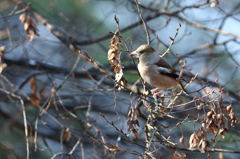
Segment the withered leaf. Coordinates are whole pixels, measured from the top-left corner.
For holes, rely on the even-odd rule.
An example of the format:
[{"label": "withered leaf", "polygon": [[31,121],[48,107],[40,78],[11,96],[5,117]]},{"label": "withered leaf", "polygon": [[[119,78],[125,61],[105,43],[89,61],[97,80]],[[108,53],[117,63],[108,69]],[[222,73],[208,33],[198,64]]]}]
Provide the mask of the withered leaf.
[{"label": "withered leaf", "polygon": [[111,59],[115,58],[114,50],[112,49],[111,48],[108,52],[108,60],[113,60]]},{"label": "withered leaf", "polygon": [[116,73],[119,73],[121,69],[119,66],[116,66],[114,69],[115,74]]},{"label": "withered leaf", "polygon": [[41,99],[40,98],[35,95],[37,94],[32,93],[30,96],[30,100],[33,105],[34,106],[38,106],[40,103]]},{"label": "withered leaf", "polygon": [[179,140],[179,141],[185,148],[185,139],[183,135]]},{"label": "withered leaf", "polygon": [[171,37],[169,37],[171,41],[173,41],[175,40]]},{"label": "withered leaf", "polygon": [[24,22],[26,18],[26,14],[24,13],[19,16],[19,20],[22,24]]},{"label": "withered leaf", "polygon": [[175,151],[173,155],[174,157],[174,159],[184,159],[186,156],[186,154],[182,152],[178,151]]},{"label": "withered leaf", "polygon": [[115,148],[111,148],[109,149],[108,149],[110,153],[113,152],[119,152],[120,150]]},{"label": "withered leaf", "polygon": [[190,148],[192,148],[196,146],[197,146],[198,142],[199,141],[196,133],[194,132],[190,137],[189,142]]},{"label": "withered leaf", "polygon": [[226,107],[227,112],[230,114],[231,111],[232,113],[232,105],[230,105]]},{"label": "withered leaf", "polygon": [[32,88],[36,86],[36,77],[34,75],[30,80],[30,87]]},{"label": "withered leaf", "polygon": [[66,129],[63,134],[63,139],[66,139],[66,141],[69,141],[71,137],[71,131],[70,133],[69,129]]},{"label": "withered leaf", "polygon": [[225,128],[220,128],[219,130],[219,134],[224,140],[225,136],[225,132],[226,133],[229,131]]},{"label": "withered leaf", "polygon": [[6,69],[7,65],[6,63],[2,63],[1,65],[0,63],[0,75],[4,69],[5,67]]},{"label": "withered leaf", "polygon": [[210,144],[206,139],[201,139],[198,146],[201,150],[201,154],[202,153],[206,152],[208,146],[209,148]]},{"label": "withered leaf", "polygon": [[136,129],[133,129],[132,131],[134,135],[135,139],[136,138],[138,137],[138,133]]}]

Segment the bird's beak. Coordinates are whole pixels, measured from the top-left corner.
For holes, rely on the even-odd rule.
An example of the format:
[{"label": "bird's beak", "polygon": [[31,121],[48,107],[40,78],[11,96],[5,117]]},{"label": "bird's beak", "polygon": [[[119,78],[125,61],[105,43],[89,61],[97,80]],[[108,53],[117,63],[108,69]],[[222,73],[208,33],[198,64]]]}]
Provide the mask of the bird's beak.
[{"label": "bird's beak", "polygon": [[135,58],[139,58],[139,53],[135,51],[131,53],[130,52],[130,56]]}]

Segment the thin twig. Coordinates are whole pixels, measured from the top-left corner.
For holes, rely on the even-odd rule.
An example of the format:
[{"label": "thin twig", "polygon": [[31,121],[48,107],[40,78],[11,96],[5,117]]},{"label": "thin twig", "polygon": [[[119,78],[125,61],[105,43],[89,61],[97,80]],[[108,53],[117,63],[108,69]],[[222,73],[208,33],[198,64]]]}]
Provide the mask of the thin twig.
[{"label": "thin twig", "polygon": [[64,80],[56,89],[56,91],[60,89],[71,75],[72,75],[78,64],[80,60],[80,57],[82,56],[78,55],[77,54],[77,58],[71,70],[67,76],[66,76]]},{"label": "thin twig", "polygon": [[37,149],[37,137],[38,131],[37,133],[38,125],[39,116],[37,116],[35,123],[35,128],[34,141],[35,150],[34,150],[36,153]]},{"label": "thin twig", "polygon": [[170,52],[170,50],[172,46],[173,45],[176,38],[178,34],[178,32],[181,26],[180,22],[179,25],[179,26],[176,30],[176,32],[174,38],[171,38],[170,36],[171,42],[169,46],[165,52],[164,51],[163,55],[160,56],[163,57]]},{"label": "thin twig", "polygon": [[148,29],[143,17],[142,14],[140,7],[139,8],[140,2],[137,1],[139,0],[135,0],[137,8],[138,8],[138,12],[144,26],[146,32],[147,40],[147,44],[150,45],[150,37]]},{"label": "thin twig", "polygon": [[[69,156],[71,156],[76,149],[79,144],[80,144],[81,140],[82,139],[78,139],[77,141],[70,152],[69,151]],[[83,152],[82,151],[82,153],[83,153]]]},{"label": "thin twig", "polygon": [[21,97],[17,95],[15,95],[15,94],[0,88],[0,91],[4,92],[4,93],[16,98],[20,101],[22,108],[23,117],[25,132],[26,144],[26,148],[27,154],[26,159],[29,159],[29,153],[30,155],[29,150],[29,145],[28,132],[27,121],[25,108],[24,103]]}]

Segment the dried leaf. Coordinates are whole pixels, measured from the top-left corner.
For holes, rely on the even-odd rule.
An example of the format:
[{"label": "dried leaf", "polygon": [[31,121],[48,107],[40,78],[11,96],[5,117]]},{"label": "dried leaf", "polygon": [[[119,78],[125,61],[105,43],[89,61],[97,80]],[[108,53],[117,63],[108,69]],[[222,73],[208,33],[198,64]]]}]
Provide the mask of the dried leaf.
[{"label": "dried leaf", "polygon": [[35,95],[37,94],[32,93],[30,96],[30,100],[33,105],[34,106],[38,106],[40,103],[41,99],[40,98]]},{"label": "dried leaf", "polygon": [[19,21],[23,23],[24,23],[24,29],[26,32],[30,40],[31,42],[32,40],[35,35],[38,36],[39,36],[37,26],[36,21],[28,15],[28,16],[24,13],[19,16]]},{"label": "dried leaf", "polygon": [[115,58],[115,54],[114,53],[115,49],[110,49],[108,52],[108,60],[113,60],[111,59]]},{"label": "dried leaf", "polygon": [[114,60],[110,60],[111,67],[112,66],[118,65],[116,64],[118,63],[117,60],[113,59]]},{"label": "dried leaf", "polygon": [[115,74],[116,73],[119,73],[121,69],[119,66],[116,66],[114,69]]},{"label": "dried leaf", "polygon": [[232,105],[230,105],[226,107],[227,112],[230,114],[231,111],[232,113]]},{"label": "dried leaf", "polygon": [[138,119],[136,120],[135,121],[135,125],[138,125],[139,128],[140,126]]},{"label": "dried leaf", "polygon": [[194,132],[190,137],[189,142],[190,148],[194,148],[193,147],[197,146],[199,139],[198,141],[198,137],[196,133]]},{"label": "dried leaf", "polygon": [[108,149],[110,153],[113,152],[120,152],[120,150],[115,148],[111,148],[109,149]]},{"label": "dried leaf", "polygon": [[175,151],[173,155],[174,157],[174,159],[184,159],[186,156],[186,154],[182,152],[178,151]]},{"label": "dried leaf", "polygon": [[26,14],[24,13],[19,16],[19,20],[22,24],[24,22],[26,18]]},{"label": "dried leaf", "polygon": [[208,146],[209,148],[210,144],[206,139],[201,139],[198,146],[201,150],[201,154],[202,153],[206,152]]},{"label": "dried leaf", "polygon": [[160,125],[164,128],[169,128],[169,125],[166,125],[162,124]]},{"label": "dried leaf", "polygon": [[208,152],[207,158],[210,159],[210,157],[211,157],[209,153]]},{"label": "dried leaf", "polygon": [[34,75],[30,80],[31,93],[30,98],[31,103],[35,106],[38,106],[40,104],[41,98],[37,88],[36,79],[36,78]]},{"label": "dried leaf", "polygon": [[224,140],[225,136],[225,132],[226,133],[229,131],[225,128],[220,128],[219,130],[219,134]]},{"label": "dried leaf", "polygon": [[138,137],[138,133],[136,129],[133,129],[132,131],[134,135],[135,139],[136,138]]},{"label": "dried leaf", "polygon": [[201,110],[203,108],[204,104],[205,103],[200,103],[197,107],[198,110]]},{"label": "dried leaf", "polygon": [[212,2],[210,6],[211,7],[215,7],[216,6],[216,2]]},{"label": "dried leaf", "polygon": [[2,63],[1,65],[0,63],[0,74],[1,74],[3,70],[7,67],[7,64],[6,63]]},{"label": "dried leaf", "polygon": [[206,100],[202,97],[198,98],[204,103],[205,101]]},{"label": "dried leaf", "polygon": [[220,4],[219,1],[220,0],[211,0],[210,8],[211,7],[215,7],[215,6]]},{"label": "dried leaf", "polygon": [[183,135],[179,140],[179,141],[185,148],[185,139]]},{"label": "dried leaf", "polygon": [[70,133],[69,128],[68,128],[64,131],[63,136],[62,138],[67,140],[65,141],[69,141],[71,137],[71,131]]},{"label": "dried leaf", "polygon": [[30,80],[30,86],[31,88],[36,87],[36,77],[34,75]]},{"label": "dried leaf", "polygon": [[220,152],[218,156],[219,159],[224,159],[223,154],[223,152]]},{"label": "dried leaf", "polygon": [[3,69],[7,67],[7,66],[6,62],[5,64],[3,58],[5,47],[0,45],[0,75],[1,73],[3,70]]},{"label": "dried leaf", "polygon": [[[115,81],[120,84],[116,84],[116,85],[118,88],[118,90],[122,90],[126,88],[122,87],[125,86],[127,84],[127,80],[124,78],[123,77],[123,66],[124,66],[120,59],[121,51],[119,51],[119,46],[123,46],[121,44],[121,37],[119,35],[119,31],[117,30],[114,34],[112,39],[110,41],[111,45],[109,47],[108,55],[108,59],[112,67],[113,66],[117,66],[114,68],[114,72],[116,73]],[[116,16],[115,19],[116,20],[117,20]]]}]

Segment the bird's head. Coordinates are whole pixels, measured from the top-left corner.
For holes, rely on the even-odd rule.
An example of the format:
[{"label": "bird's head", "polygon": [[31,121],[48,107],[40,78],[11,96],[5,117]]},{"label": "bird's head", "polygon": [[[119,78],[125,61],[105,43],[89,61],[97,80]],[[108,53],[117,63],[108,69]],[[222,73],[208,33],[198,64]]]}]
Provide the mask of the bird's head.
[{"label": "bird's head", "polygon": [[130,54],[131,57],[139,58],[141,55],[149,55],[153,53],[154,52],[156,51],[149,45],[145,44],[146,45],[142,45],[135,50],[135,51]]}]

